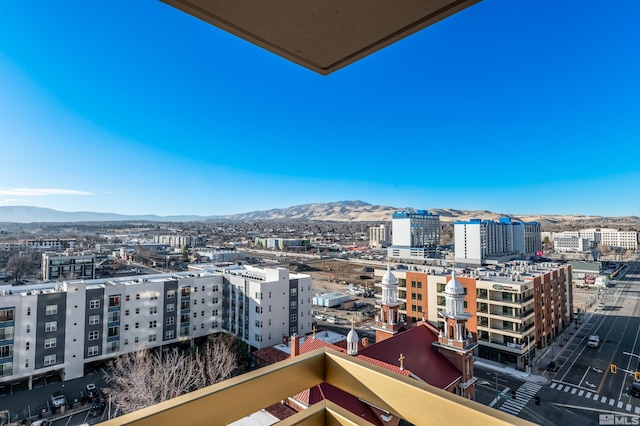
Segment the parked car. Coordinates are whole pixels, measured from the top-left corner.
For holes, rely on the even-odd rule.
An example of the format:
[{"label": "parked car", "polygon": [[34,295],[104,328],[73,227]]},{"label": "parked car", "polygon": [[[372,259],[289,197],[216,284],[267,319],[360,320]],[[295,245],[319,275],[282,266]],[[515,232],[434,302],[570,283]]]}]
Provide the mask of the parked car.
[{"label": "parked car", "polygon": [[42,420],[37,420],[31,423],[31,426],[49,426],[53,423],[48,419],[40,419]]},{"label": "parked car", "polygon": [[92,399],[100,397],[100,394],[98,388],[92,383],[86,385],[86,388],[87,396]]},{"label": "parked car", "polygon": [[104,401],[99,401],[92,404],[89,411],[89,415],[93,416],[97,416],[102,414],[106,406],[106,402]]},{"label": "parked car", "polygon": [[597,309],[603,309],[605,305],[603,304],[605,303],[602,302],[598,303],[596,310]]},{"label": "parked car", "polygon": [[587,345],[590,347],[598,347],[600,343],[600,339],[598,335],[591,335],[588,340],[588,341]]},{"label": "parked car", "polygon": [[547,369],[548,371],[553,372],[557,372],[559,368],[559,366],[557,362],[555,361],[551,361],[548,366]]},{"label": "parked car", "polygon": [[54,408],[58,408],[62,406],[67,404],[66,399],[64,395],[61,391],[55,391],[51,396],[51,401],[52,405]]},{"label": "parked car", "polygon": [[640,397],[640,381],[634,381],[632,384],[630,391],[631,395],[636,397]]}]

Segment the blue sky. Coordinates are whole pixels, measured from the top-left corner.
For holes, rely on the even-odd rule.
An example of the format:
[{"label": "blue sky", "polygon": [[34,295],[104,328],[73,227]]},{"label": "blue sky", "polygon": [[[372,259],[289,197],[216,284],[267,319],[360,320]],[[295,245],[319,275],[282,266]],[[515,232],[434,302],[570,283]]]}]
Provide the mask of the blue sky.
[{"label": "blue sky", "polygon": [[359,200],[393,207],[483,209],[509,214],[555,214],[640,215],[640,31],[640,3],[636,0],[596,1],[486,0],[328,76],[318,75],[156,0],[74,0],[46,1],[2,0],[0,10],[0,205],[30,205],[66,211],[91,211],[130,214],[230,214],[317,202]]}]

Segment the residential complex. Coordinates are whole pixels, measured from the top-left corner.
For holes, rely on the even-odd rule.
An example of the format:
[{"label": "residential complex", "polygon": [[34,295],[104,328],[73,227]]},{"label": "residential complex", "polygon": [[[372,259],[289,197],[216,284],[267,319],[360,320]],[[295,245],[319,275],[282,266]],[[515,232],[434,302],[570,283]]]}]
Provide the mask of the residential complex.
[{"label": "residential complex", "polygon": [[502,218],[498,221],[474,219],[464,222],[455,222],[454,226],[455,238],[455,262],[478,266],[490,263],[496,263],[516,259],[530,259],[542,250],[541,227],[538,222],[525,222],[513,221],[508,218]]},{"label": "residential complex", "polygon": [[574,231],[552,232],[544,232],[543,236],[554,242],[554,250],[567,252],[572,251],[576,252],[585,251],[602,245],[607,247],[620,248],[627,250],[638,250],[638,239],[639,235],[637,231],[620,231],[616,229],[608,228],[589,228]]},{"label": "residential complex", "polygon": [[440,216],[424,210],[418,210],[416,211],[405,211],[392,213],[392,243],[388,250],[388,256],[393,259],[418,261],[436,257],[438,254],[438,249],[440,242]]},{"label": "residential complex", "polygon": [[[513,261],[508,263],[473,269],[459,269],[456,278],[464,289],[463,307],[471,314],[465,327],[478,339],[477,356],[513,366],[523,370],[537,350],[548,346],[570,323],[573,313],[572,286],[572,270],[570,265],[549,262],[533,263],[522,261]],[[398,298],[400,321],[411,322],[426,319],[438,324],[441,329],[445,327],[446,285],[451,276],[451,269],[422,268],[418,270],[398,270],[393,272],[398,281]],[[381,275],[383,271],[377,270],[375,275]]]},{"label": "residential complex", "polygon": [[177,235],[158,235],[153,237],[154,243],[167,245],[171,247],[178,248],[188,247],[191,248],[202,248],[206,247],[207,240],[206,237],[199,236]]},{"label": "residential complex", "polygon": [[239,265],[224,267],[203,264],[188,272],[93,280],[75,280],[26,286],[0,286],[0,383],[37,377],[59,371],[65,380],[83,376],[86,365],[141,349],[153,348],[221,332],[234,334],[255,350],[281,342],[282,336],[311,331],[311,276],[291,273],[285,268],[256,268]]}]

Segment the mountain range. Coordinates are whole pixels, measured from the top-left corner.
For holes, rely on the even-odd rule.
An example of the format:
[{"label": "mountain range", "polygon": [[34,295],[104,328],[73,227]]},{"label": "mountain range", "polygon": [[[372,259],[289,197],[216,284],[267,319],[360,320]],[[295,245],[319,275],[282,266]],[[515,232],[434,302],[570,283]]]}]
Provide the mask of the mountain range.
[{"label": "mountain range", "polygon": [[[326,221],[354,221],[389,222],[393,212],[410,209],[387,206],[374,205],[361,201],[339,201],[337,202],[304,204],[285,208],[265,210],[229,215],[209,216],[187,215],[164,216],[152,215],[127,215],[112,213],[82,212],[66,212],[46,208],[26,206],[0,206],[0,222],[22,223],[45,222],[71,222],[146,221],[169,222],[206,221],[254,221],[277,220]],[[515,220],[540,222],[544,225],[562,222],[585,223],[601,223],[640,224],[640,218],[633,216],[609,218],[599,216],[577,215],[546,215],[501,213],[484,210],[462,210],[443,208],[427,209],[431,213],[440,215],[441,221],[457,221],[475,218],[496,220],[501,217],[509,217]]]}]

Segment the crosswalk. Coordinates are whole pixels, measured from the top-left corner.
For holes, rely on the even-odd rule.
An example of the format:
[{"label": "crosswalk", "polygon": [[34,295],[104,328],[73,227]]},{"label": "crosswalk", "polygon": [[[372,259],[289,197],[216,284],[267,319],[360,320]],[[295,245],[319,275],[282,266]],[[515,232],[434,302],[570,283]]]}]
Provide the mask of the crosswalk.
[{"label": "crosswalk", "polygon": [[543,386],[533,383],[527,382],[523,384],[516,390],[515,399],[508,399],[503,402],[499,409],[510,414],[515,415],[519,414],[522,409],[533,397],[541,388]]},{"label": "crosswalk", "polygon": [[550,384],[550,388],[562,392],[570,393],[587,399],[605,404],[637,414],[640,414],[640,408],[616,399],[602,396],[595,392],[577,388],[563,383],[555,382]]}]

